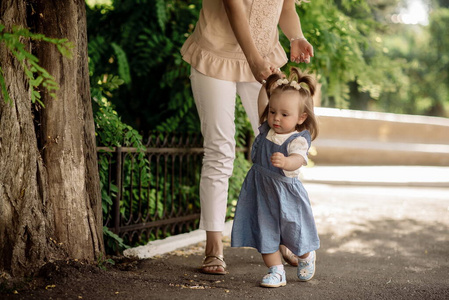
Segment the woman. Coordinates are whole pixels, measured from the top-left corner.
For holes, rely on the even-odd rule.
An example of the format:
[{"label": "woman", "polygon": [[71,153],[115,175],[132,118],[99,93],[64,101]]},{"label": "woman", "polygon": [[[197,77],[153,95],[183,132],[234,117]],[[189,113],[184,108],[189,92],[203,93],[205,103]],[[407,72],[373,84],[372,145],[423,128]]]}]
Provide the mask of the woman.
[{"label": "woman", "polygon": [[235,98],[238,93],[249,118],[254,132],[258,132],[258,109],[257,98],[263,81],[287,62],[287,57],[279,41],[277,25],[291,41],[291,61],[308,63],[313,55],[313,48],[304,37],[296,10],[295,0],[204,0],[200,15],[194,31],[186,41],[181,50],[182,58],[191,65],[191,82],[193,94],[201,122],[201,129],[204,140],[204,154],[200,186],[201,215],[200,228],[206,230],[206,243],[205,256],[201,271],[210,274],[226,274],[226,266],[223,255],[222,233],[224,226],[227,201],[228,180],[232,173],[235,150],[235,126],[234,122]]}]

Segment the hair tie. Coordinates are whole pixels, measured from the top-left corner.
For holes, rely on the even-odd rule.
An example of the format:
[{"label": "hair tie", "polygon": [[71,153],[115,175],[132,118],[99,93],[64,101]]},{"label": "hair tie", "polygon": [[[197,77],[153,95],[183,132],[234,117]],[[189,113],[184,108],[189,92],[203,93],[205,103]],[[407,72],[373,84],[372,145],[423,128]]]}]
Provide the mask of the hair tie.
[{"label": "hair tie", "polygon": [[295,89],[299,91],[301,89],[301,85],[297,82],[296,81],[292,81],[290,84],[290,86],[294,87]]},{"label": "hair tie", "polygon": [[285,78],[283,79],[278,79],[273,85],[272,89],[276,89],[278,87],[282,85],[289,85],[299,91],[301,89],[301,85],[297,82],[295,81],[289,82],[287,78],[286,80]]},{"label": "hair tie", "polygon": [[282,85],[285,85],[289,83],[287,79],[283,78],[285,79],[278,79],[273,85],[273,89],[274,89]]}]

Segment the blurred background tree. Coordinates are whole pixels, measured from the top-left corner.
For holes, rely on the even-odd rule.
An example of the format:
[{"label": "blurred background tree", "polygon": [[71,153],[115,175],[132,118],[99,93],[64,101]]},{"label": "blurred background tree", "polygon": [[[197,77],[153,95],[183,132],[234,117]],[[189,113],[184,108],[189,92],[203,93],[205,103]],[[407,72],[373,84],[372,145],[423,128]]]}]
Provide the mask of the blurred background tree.
[{"label": "blurred background tree", "polygon": [[[448,63],[449,40],[445,31],[449,24],[448,0],[341,0],[335,1],[313,0],[298,7],[304,33],[315,48],[315,56],[310,65],[300,65],[316,75],[321,85],[322,97],[321,106],[448,117],[449,97]],[[199,122],[190,88],[189,67],[182,59],[179,51],[187,36],[193,31],[201,5],[201,0],[86,0],[88,9],[89,55],[92,87],[113,104],[123,120],[144,134],[150,130],[199,132]],[[428,11],[428,24],[406,24],[404,11],[417,1]],[[238,109],[236,118],[238,134],[242,136],[250,130],[243,110]],[[281,35],[281,41],[288,53],[288,40]],[[112,92],[108,87],[111,83],[119,87]]]},{"label": "blurred background tree", "polygon": [[[449,26],[449,0],[340,0],[334,1],[312,0],[297,7],[305,36],[314,46],[315,57],[309,65],[300,64],[300,68],[313,72],[319,81],[321,88],[321,106],[398,113],[430,115],[448,117],[449,105],[449,81],[448,77],[449,59],[449,40],[445,31]],[[86,0],[89,44],[89,65],[92,97],[96,123],[97,145],[102,146],[128,146],[143,149],[143,141],[150,131],[181,132],[200,132],[199,121],[191,91],[189,78],[190,66],[182,60],[180,53],[181,46],[193,30],[201,7],[201,0]],[[228,216],[232,217],[239,190],[250,164],[241,153],[237,153],[230,185],[228,201]],[[237,99],[236,120],[236,138],[238,147],[246,145],[251,128],[242,106]],[[100,164],[103,204],[106,212],[112,204],[111,198],[104,187],[108,185],[108,160],[100,159]],[[105,244],[123,241],[105,228],[106,236],[113,236]],[[289,55],[289,41],[281,33],[281,42]],[[289,66],[294,65],[290,63],[282,69],[288,71]],[[419,17],[411,12],[420,12]]]},{"label": "blurred background tree", "polygon": [[[116,76],[122,80],[120,88],[113,93],[109,93],[105,95],[113,103],[125,122],[131,125],[140,131],[146,131],[153,129],[168,131],[198,131],[198,123],[196,113],[194,113],[194,103],[189,87],[189,67],[182,61],[179,50],[186,38],[186,34],[193,29],[192,21],[198,16],[200,0],[191,2],[171,0],[115,0],[108,1],[88,7],[89,41],[91,84],[95,87],[101,87],[106,84]],[[86,1],[94,5],[97,1]]]},{"label": "blurred background tree", "polygon": [[[427,115],[445,117],[449,117],[449,92],[448,65],[449,40],[445,32],[449,25],[448,11],[449,1],[445,0],[411,0],[398,2],[393,11],[387,10],[378,20],[386,25],[383,32],[379,32],[376,38],[383,43],[384,51],[384,59],[387,64],[383,74],[385,78],[384,84],[380,85],[378,96],[357,88],[357,83],[350,83],[351,89],[350,108],[356,109],[382,111],[396,113]],[[412,10],[407,11],[407,7]]]}]

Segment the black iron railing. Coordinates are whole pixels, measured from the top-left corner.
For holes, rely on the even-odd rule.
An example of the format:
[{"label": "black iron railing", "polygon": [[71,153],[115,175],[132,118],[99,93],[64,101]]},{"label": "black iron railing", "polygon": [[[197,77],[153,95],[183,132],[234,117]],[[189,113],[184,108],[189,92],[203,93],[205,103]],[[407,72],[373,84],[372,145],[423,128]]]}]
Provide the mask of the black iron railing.
[{"label": "black iron railing", "polygon": [[[124,240],[125,244],[134,245],[197,229],[200,217],[199,184],[201,165],[203,155],[202,140],[199,135],[189,135],[185,136],[170,134],[165,136],[153,135],[145,146],[144,151],[136,148],[120,147],[109,148],[105,147],[98,147],[99,159],[107,160],[107,164],[103,164],[103,176],[107,172],[107,183],[102,186],[103,199],[110,199],[103,202],[104,225]],[[238,152],[247,152],[247,148],[238,148]]]}]

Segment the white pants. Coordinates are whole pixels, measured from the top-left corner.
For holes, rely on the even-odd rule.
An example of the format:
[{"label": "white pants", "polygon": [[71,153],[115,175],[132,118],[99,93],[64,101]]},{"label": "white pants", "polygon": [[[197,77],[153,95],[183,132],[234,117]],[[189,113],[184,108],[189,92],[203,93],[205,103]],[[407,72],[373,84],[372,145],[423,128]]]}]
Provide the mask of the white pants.
[{"label": "white pants", "polygon": [[204,75],[191,67],[191,83],[193,94],[201,123],[201,129],[204,140],[204,153],[200,185],[200,193],[201,211],[200,228],[209,231],[223,231],[226,213],[229,178],[232,174],[235,155],[235,106],[236,94],[240,96],[243,105],[252,125],[254,132],[258,131],[258,116],[257,99],[261,86],[259,82],[234,82],[216,79]]}]

